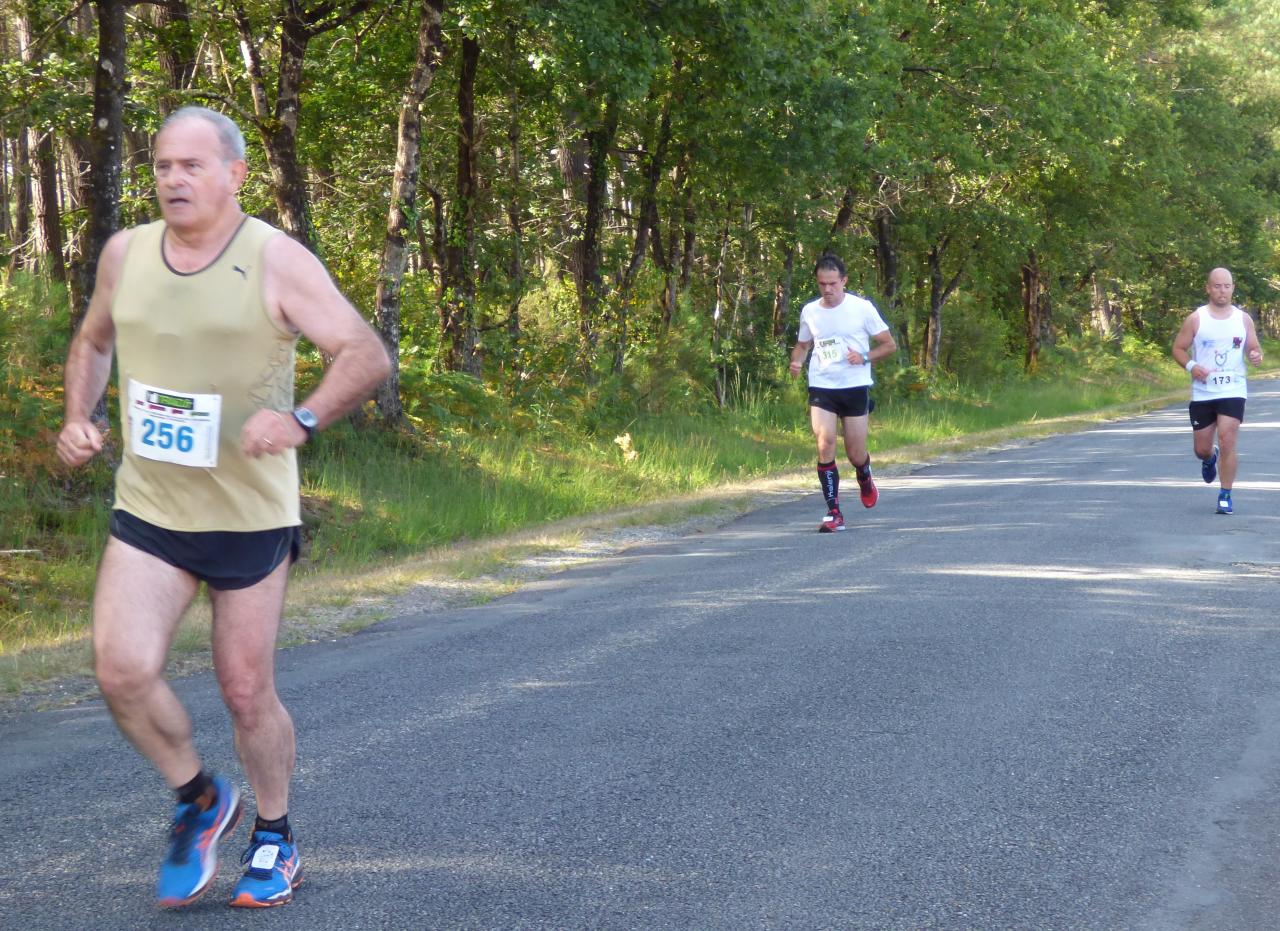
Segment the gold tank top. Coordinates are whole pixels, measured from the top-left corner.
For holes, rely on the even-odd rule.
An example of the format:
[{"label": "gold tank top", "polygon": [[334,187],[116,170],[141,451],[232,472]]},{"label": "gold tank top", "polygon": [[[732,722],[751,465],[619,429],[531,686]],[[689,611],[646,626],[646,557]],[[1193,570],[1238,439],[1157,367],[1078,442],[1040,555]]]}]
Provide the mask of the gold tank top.
[{"label": "gold tank top", "polygon": [[[245,422],[256,410],[273,409],[288,415],[293,406],[295,335],[280,329],[268,316],[263,296],[264,243],[280,230],[249,216],[219,256],[200,271],[182,274],[170,268],[161,251],[165,226],[162,220],[138,227],[129,241],[111,311],[115,328],[124,452],[117,474],[114,506],[150,523],[173,531],[258,531],[300,524],[298,471],[294,449],[252,460],[240,451],[240,433]],[[208,458],[193,465],[192,436]],[[195,410],[218,406],[216,418]],[[180,461],[158,461],[154,455],[168,455]],[[198,418],[186,428],[183,416]]]}]

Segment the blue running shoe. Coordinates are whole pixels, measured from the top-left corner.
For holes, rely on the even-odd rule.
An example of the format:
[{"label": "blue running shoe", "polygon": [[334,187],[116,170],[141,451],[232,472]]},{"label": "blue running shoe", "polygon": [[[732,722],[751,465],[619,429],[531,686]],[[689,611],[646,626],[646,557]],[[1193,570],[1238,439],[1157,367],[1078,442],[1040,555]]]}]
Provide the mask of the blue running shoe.
[{"label": "blue running shoe", "polygon": [[1229,490],[1224,490],[1219,493],[1216,513],[1220,514],[1229,515],[1233,513],[1233,509],[1231,495]]},{"label": "blue running shoe", "polygon": [[250,847],[245,851],[241,862],[248,865],[246,871],[235,887],[229,904],[233,907],[262,908],[283,905],[292,900],[294,890],[302,881],[301,859],[295,841],[291,839],[287,841],[280,834],[263,831],[253,831]]},{"label": "blue running shoe", "polygon": [[180,804],[176,807],[170,832],[170,850],[159,869],[156,892],[159,907],[174,908],[187,905],[194,901],[208,888],[217,873],[217,849],[219,840],[233,831],[240,819],[242,808],[238,787],[223,777],[215,775],[212,780],[216,793],[216,801],[211,808],[202,811],[197,804]]},{"label": "blue running shoe", "polygon": [[1219,447],[1216,443],[1213,448],[1212,454],[1209,458],[1202,461],[1202,477],[1205,483],[1212,483],[1217,476],[1217,465],[1219,454]]}]

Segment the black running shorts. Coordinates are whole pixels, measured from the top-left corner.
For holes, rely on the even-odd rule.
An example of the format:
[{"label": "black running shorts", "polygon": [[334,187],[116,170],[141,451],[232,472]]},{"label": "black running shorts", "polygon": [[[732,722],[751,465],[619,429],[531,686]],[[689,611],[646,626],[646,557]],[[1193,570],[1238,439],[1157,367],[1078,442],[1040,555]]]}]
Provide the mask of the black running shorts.
[{"label": "black running shorts", "polygon": [[1238,396],[1218,399],[1199,401],[1191,401],[1189,405],[1190,422],[1194,430],[1204,429],[1214,424],[1219,416],[1231,417],[1241,422],[1244,420],[1245,399]]},{"label": "black running shorts", "polygon": [[210,531],[206,532],[183,532],[167,530],[144,521],[127,512],[118,509],[111,511],[110,534],[125,543],[191,574],[215,590],[237,590],[251,587],[270,575],[286,558],[296,562],[300,551],[301,535],[299,526],[251,532]]},{"label": "black running shorts", "polygon": [[811,386],[808,390],[809,406],[835,413],[838,417],[862,417],[874,411],[875,403],[870,397],[869,386],[863,386],[848,388],[824,388]]}]

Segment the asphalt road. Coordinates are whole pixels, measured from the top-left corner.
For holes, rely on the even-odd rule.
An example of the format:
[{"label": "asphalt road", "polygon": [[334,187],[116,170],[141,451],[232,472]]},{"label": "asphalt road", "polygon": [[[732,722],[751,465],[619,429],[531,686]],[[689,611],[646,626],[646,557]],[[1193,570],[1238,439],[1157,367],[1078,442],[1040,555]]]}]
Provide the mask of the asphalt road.
[{"label": "asphalt road", "polygon": [[[849,506],[850,531],[818,535],[818,496],[756,512],[720,530],[603,559],[482,607],[392,620],[349,639],[288,650],[280,657],[281,690],[297,721],[301,751],[292,809],[308,877],[291,906],[258,916],[225,908],[245,831],[222,854],[222,871],[211,894],[182,913],[157,913],[149,901],[170,803],[161,782],[119,737],[100,703],[0,720],[0,927],[28,929],[247,928],[443,928],[1260,929],[1280,927],[1280,619],[1280,388],[1261,382],[1249,403],[1235,516],[1214,515],[1215,491],[1201,483],[1183,407],[884,479],[877,509]],[[210,675],[176,684],[192,710],[200,747],[212,767],[242,779]]]}]

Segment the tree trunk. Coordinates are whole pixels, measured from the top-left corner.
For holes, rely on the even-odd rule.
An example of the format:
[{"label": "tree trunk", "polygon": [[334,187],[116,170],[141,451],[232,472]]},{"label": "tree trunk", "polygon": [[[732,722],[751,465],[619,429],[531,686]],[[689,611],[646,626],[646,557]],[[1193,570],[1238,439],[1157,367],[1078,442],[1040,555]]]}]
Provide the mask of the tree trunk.
[{"label": "tree trunk", "polygon": [[446,368],[451,371],[465,371],[479,375],[479,361],[475,353],[477,330],[474,315],[475,283],[474,261],[475,239],[476,148],[475,127],[475,83],[481,50],[477,39],[467,36],[462,40],[457,102],[459,121],[455,197],[447,240],[444,247],[443,299],[441,305],[441,332]]},{"label": "tree trunk", "polygon": [[77,328],[85,313],[95,280],[99,256],[108,239],[119,229],[119,204],[121,193],[121,163],[123,131],[123,107],[126,87],[125,76],[126,47],[125,14],[128,0],[98,0],[98,61],[95,73],[93,116],[89,142],[88,205],[89,215],[87,237],[79,270],[83,303],[73,308],[72,329]]},{"label": "tree trunk", "polygon": [[58,197],[57,164],[51,129],[40,132],[33,129],[31,133],[36,140],[34,144],[37,179],[35,205],[39,223],[39,245],[47,260],[47,268],[52,278],[61,283],[67,282],[61,215]]},{"label": "tree trunk", "polygon": [[1123,340],[1123,323],[1121,309],[1110,297],[1109,288],[1096,271],[1091,277],[1091,312],[1093,328],[1100,337],[1118,348]]},{"label": "tree trunk", "polygon": [[930,278],[930,304],[925,336],[925,346],[924,367],[930,369],[937,367],[941,340],[943,299],[942,294],[944,288],[941,267],[941,252],[937,245],[930,248],[928,255],[928,263]]},{"label": "tree trunk", "polygon": [[31,162],[28,141],[28,132],[20,129],[13,141],[13,186],[15,190],[14,201],[14,235],[12,251],[12,268],[19,269],[25,267],[27,255],[32,235],[32,220],[34,196],[31,175]]},{"label": "tree trunk", "polygon": [[790,238],[784,248],[783,273],[776,286],[771,333],[774,340],[780,340],[786,335],[792,296],[794,272],[794,263],[798,244]]},{"label": "tree trunk", "polygon": [[588,169],[585,210],[581,238],[577,248],[578,260],[579,333],[584,351],[589,355],[597,340],[597,318],[603,295],[603,280],[601,272],[602,236],[606,203],[608,172],[608,158],[618,126],[618,114],[615,102],[610,98],[606,103],[601,123],[587,132]]},{"label": "tree trunk", "polygon": [[278,17],[280,28],[279,68],[274,108],[269,102],[265,75],[256,40],[259,31],[250,20],[243,4],[237,1],[232,7],[251,91],[258,130],[262,139],[272,180],[279,224],[285,232],[314,252],[318,252],[304,172],[298,160],[297,139],[304,62],[309,41],[316,36],[334,29],[357,16],[369,7],[373,0],[353,0],[338,10],[335,3],[318,4],[312,9],[303,9],[300,0],[283,0]]},{"label": "tree trunk", "polygon": [[950,235],[944,235],[930,247],[927,259],[930,277],[930,305],[925,337],[924,367],[931,369],[938,365],[942,334],[942,312],[946,302],[960,282],[968,257],[968,253],[960,260],[954,274],[949,280],[945,279],[942,267],[942,260],[950,242]]},{"label": "tree trunk", "polygon": [[1024,370],[1029,373],[1034,373],[1038,366],[1040,351],[1040,321],[1042,284],[1040,267],[1037,254],[1032,249],[1028,254],[1028,258],[1021,268],[1021,292],[1024,315],[1024,335],[1025,341]]},{"label": "tree trunk", "polygon": [[419,17],[417,55],[408,85],[402,97],[399,117],[397,150],[386,231],[375,300],[379,332],[392,362],[390,376],[378,387],[376,405],[383,423],[391,427],[403,421],[403,409],[400,401],[398,364],[401,329],[401,292],[407,257],[407,231],[417,211],[417,196],[420,167],[421,106],[430,87],[441,56],[443,42],[441,28],[444,0],[422,0]]},{"label": "tree trunk", "polygon": [[842,196],[841,204],[828,235],[826,251],[833,253],[837,251],[835,247],[837,237],[848,230],[853,220],[856,203],[855,192],[852,187],[847,187]]},{"label": "tree trunk", "polygon": [[[873,223],[876,236],[875,254],[880,293],[882,297],[884,315],[887,321],[899,322],[900,289],[899,274],[899,262],[896,245],[896,236],[893,224],[893,217],[888,208],[882,207],[876,210]],[[902,346],[905,357],[910,357],[907,328],[902,326]]]},{"label": "tree trunk", "polygon": [[[155,6],[156,25],[162,37],[157,48],[157,57],[162,69],[168,77],[169,86],[172,91],[183,91],[192,85],[196,68],[196,41],[191,28],[191,17],[187,0],[168,0]],[[162,112],[166,115],[174,109],[171,97],[167,95],[161,99]]]},{"label": "tree trunk", "polygon": [[659,118],[655,140],[644,154],[644,186],[642,191],[631,257],[620,283],[616,297],[617,313],[617,329],[613,369],[616,374],[622,372],[626,353],[628,318],[632,290],[645,256],[656,233],[657,221],[657,193],[671,136],[670,101],[664,101]]},{"label": "tree trunk", "polygon": [[507,216],[511,231],[511,255],[508,274],[511,295],[508,306],[507,329],[513,343],[519,339],[521,333],[520,304],[524,294],[525,278],[523,247],[523,227],[524,209],[520,196],[522,177],[522,166],[520,150],[521,134],[520,120],[521,116],[520,97],[514,88],[509,92],[510,119],[507,136],[510,153],[508,164],[508,177],[511,191],[507,206]]},{"label": "tree trunk", "polygon": [[[5,243],[12,244],[13,240],[13,221],[10,208],[12,193],[11,187],[12,169],[10,140],[0,130],[0,237]],[[4,264],[2,259],[0,264]]]}]

